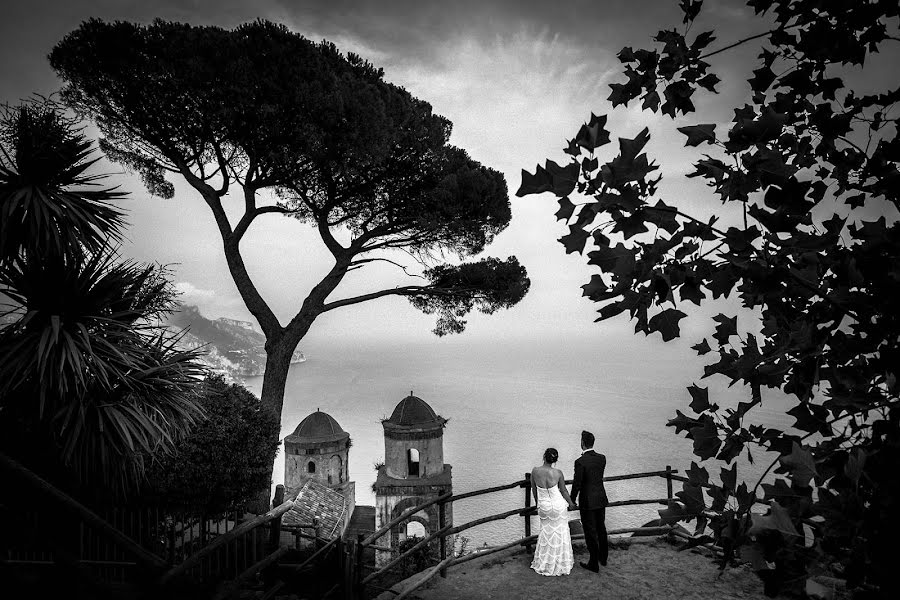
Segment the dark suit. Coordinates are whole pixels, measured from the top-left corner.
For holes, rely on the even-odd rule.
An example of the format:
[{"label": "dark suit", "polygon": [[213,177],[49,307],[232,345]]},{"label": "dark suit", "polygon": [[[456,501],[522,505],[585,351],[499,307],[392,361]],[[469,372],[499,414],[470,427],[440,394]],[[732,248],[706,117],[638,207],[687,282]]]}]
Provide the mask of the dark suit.
[{"label": "dark suit", "polygon": [[[592,450],[586,450],[575,462],[575,472],[571,495],[572,500],[578,504],[587,547],[590,553],[589,566],[594,569],[600,565],[606,565],[608,554],[608,543],[605,522],[605,512],[608,500],[604,485],[604,474],[606,463],[606,457]],[[579,493],[581,497],[578,503]]]}]

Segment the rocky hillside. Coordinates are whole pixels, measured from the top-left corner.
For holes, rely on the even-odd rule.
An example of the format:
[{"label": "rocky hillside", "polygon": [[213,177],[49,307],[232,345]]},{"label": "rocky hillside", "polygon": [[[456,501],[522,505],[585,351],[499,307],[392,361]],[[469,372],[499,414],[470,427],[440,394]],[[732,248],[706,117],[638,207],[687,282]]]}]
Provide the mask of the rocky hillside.
[{"label": "rocky hillside", "polygon": [[[196,306],[183,306],[169,317],[165,325],[177,330],[188,329],[182,340],[182,345],[187,348],[202,348],[207,351],[201,360],[213,370],[220,373],[233,380],[262,375],[265,367],[264,336],[248,322],[225,318],[212,320],[204,317]],[[296,350],[292,359],[293,363],[305,361],[303,352]]]}]

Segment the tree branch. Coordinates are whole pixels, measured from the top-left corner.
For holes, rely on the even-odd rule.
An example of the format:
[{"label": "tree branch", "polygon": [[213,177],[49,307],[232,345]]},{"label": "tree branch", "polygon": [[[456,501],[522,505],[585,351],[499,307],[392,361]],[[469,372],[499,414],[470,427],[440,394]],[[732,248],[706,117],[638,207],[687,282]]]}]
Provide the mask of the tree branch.
[{"label": "tree branch", "polygon": [[380,261],[389,263],[401,269],[407,276],[414,277],[425,278],[421,275],[415,274],[408,272],[405,266],[384,257],[376,257],[372,258],[355,260],[350,263],[351,267],[356,267],[361,266],[366,263]]},{"label": "tree branch", "polygon": [[334,237],[327,222],[327,219],[324,215],[321,219],[317,219],[317,225],[320,236],[328,249],[336,259],[340,259],[347,253],[347,249],[342,246]]},{"label": "tree branch", "polygon": [[185,162],[178,164],[179,171],[186,181],[200,193],[213,213],[216,223],[222,237],[223,241],[227,241],[233,234],[233,229],[221,203],[221,199],[215,189],[192,172]]},{"label": "tree branch", "polygon": [[[322,312],[326,312],[340,307],[359,303],[378,298],[391,295],[410,296],[422,294],[432,296],[454,296],[459,295],[464,292],[477,292],[480,288],[466,288],[462,287],[448,288],[440,288],[427,285],[425,286],[406,286],[389,289],[335,301],[324,305]],[[484,295],[475,295],[479,298],[484,298]]]},{"label": "tree branch", "polygon": [[726,51],[750,41],[764,37],[769,35],[777,30],[771,30],[742,39],[729,45],[707,53],[698,57],[698,60],[702,60]]},{"label": "tree branch", "polygon": [[725,233],[709,224],[692,216],[682,212],[676,208],[672,207],[665,207],[643,206],[641,210],[654,210],[660,212],[674,213],[676,216],[680,216],[696,223],[706,228],[724,238],[727,237]]},{"label": "tree branch", "polygon": [[698,57],[698,60],[702,60],[731,49],[741,45],[747,42],[767,36],[779,30],[787,30],[799,26],[799,22],[786,27],[781,27],[758,34],[742,39],[729,45],[707,53]]},{"label": "tree branch", "polygon": [[245,210],[244,214],[241,218],[234,230],[234,238],[239,242],[257,215],[256,201],[255,196],[255,188],[244,186]]},{"label": "tree branch", "polygon": [[219,144],[214,142],[213,145],[220,171],[221,171],[223,180],[220,188],[216,192],[221,197],[227,194],[230,182],[230,177],[228,173],[228,164],[223,155]]},{"label": "tree branch", "polygon": [[278,214],[289,215],[299,212],[279,205],[268,205],[256,209],[255,214],[257,216],[270,213],[274,213]]},{"label": "tree branch", "polygon": [[359,303],[378,298],[391,295],[396,295],[409,296],[428,289],[427,286],[406,286],[402,287],[389,289],[335,301],[324,305],[322,312],[326,312],[341,307]]},{"label": "tree branch", "polygon": [[[896,398],[874,406],[867,407],[835,417],[824,423],[830,425],[840,420],[872,410],[891,405],[897,402]],[[774,468],[783,455],[779,454],[770,464],[759,478],[750,493],[752,497],[756,498],[756,491],[770,471]],[[801,442],[809,438],[818,433],[818,430],[807,434],[798,439]]]},{"label": "tree branch", "polygon": [[[221,199],[214,188],[194,175],[185,164],[180,164],[180,171],[187,181],[200,193],[213,213],[222,239],[227,264],[233,280],[248,310],[254,315],[268,340],[280,338],[283,332],[281,325],[271,309],[259,293],[248,273],[239,249],[240,236],[235,235],[221,203]],[[249,223],[248,223],[243,228],[242,235]]]}]

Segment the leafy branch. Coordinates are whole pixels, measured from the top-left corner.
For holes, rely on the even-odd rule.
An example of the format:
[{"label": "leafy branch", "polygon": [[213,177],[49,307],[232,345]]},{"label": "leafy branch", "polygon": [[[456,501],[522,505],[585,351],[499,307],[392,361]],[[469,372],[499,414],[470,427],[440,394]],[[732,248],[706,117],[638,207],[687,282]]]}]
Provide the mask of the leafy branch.
[{"label": "leafy branch", "polygon": [[[893,304],[900,295],[900,223],[871,215],[874,208],[884,215],[900,204],[900,145],[896,129],[883,126],[900,96],[898,89],[859,95],[845,85],[849,67],[862,69],[886,41],[889,24],[900,21],[900,7],[879,3],[833,6],[751,0],[757,15],[773,9],[775,28],[708,52],[714,31],[685,37],[703,4],[697,0],[683,0],[685,33],[670,29],[657,33],[654,48],[623,48],[619,54],[624,80],[610,84],[612,107],[639,101],[641,108],[673,118],[694,112],[694,93],[715,93],[719,81],[706,59],[751,41],[768,38],[750,78],[751,101],[734,109],[734,118],[724,132],[709,122],[677,127],[689,149],[709,144],[721,151],[720,157],[702,155],[687,178],[700,178],[722,202],[740,209],[741,226],[724,227],[683,213],[677,197],[657,201],[658,167],[643,150],[650,138],[649,129],[618,139],[618,152],[604,162],[597,150],[610,143],[606,115],[592,115],[567,145],[568,164],[547,161],[532,173],[524,170],[518,196],[551,192],[570,231],[559,239],[568,253],[584,254],[598,270],[583,287],[585,297],[600,304],[598,322],[626,314],[637,331],[675,340],[686,311],[709,300],[737,296],[747,310],[740,318],[759,318],[758,334],[740,333],[736,315],[713,315],[715,349],[706,337],[692,347],[700,356],[711,355],[702,376],[719,376],[751,386],[751,399],[722,410],[703,387],[689,386],[691,417],[679,411],[667,424],[690,439],[699,461],[722,460],[721,485],[711,485],[707,468],[693,464],[677,503],[660,512],[665,522],[698,518],[698,541],[708,523],[724,554],[723,567],[739,553],[750,561],[772,594],[780,587],[801,586],[811,569],[831,565],[850,585],[870,589],[893,585],[890,568],[875,547],[900,535],[900,527],[879,525],[886,509],[900,510],[900,490],[892,482],[891,461],[900,461],[900,392],[895,365],[900,364],[900,322]],[[762,386],[797,401],[785,414],[802,435],[748,422],[754,408],[760,405]],[[779,454],[751,489],[738,480],[734,461],[752,443]],[[817,524],[812,545],[800,544],[799,527],[813,519]],[[766,515],[750,514],[760,486],[771,511]],[[776,466],[791,479],[762,483]],[[866,149],[856,142],[859,123],[866,127]]]}]

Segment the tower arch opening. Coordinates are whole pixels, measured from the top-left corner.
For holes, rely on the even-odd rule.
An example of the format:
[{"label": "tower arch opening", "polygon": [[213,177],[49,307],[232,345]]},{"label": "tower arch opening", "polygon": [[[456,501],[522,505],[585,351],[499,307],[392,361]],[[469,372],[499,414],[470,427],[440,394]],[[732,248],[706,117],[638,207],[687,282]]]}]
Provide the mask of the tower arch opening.
[{"label": "tower arch opening", "polygon": [[420,458],[419,451],[413,447],[407,450],[407,469],[409,477],[420,477]]},{"label": "tower arch opening", "polygon": [[411,521],[407,524],[405,533],[407,539],[415,537],[418,538],[424,538],[427,534],[426,529],[424,524],[418,521]]},{"label": "tower arch opening", "polygon": [[316,465],[314,461],[309,461],[307,465],[307,473],[308,473],[312,474],[316,472]]},{"label": "tower arch opening", "polygon": [[338,455],[332,455],[329,461],[329,466],[327,478],[329,484],[342,484],[344,481],[343,459]]}]

